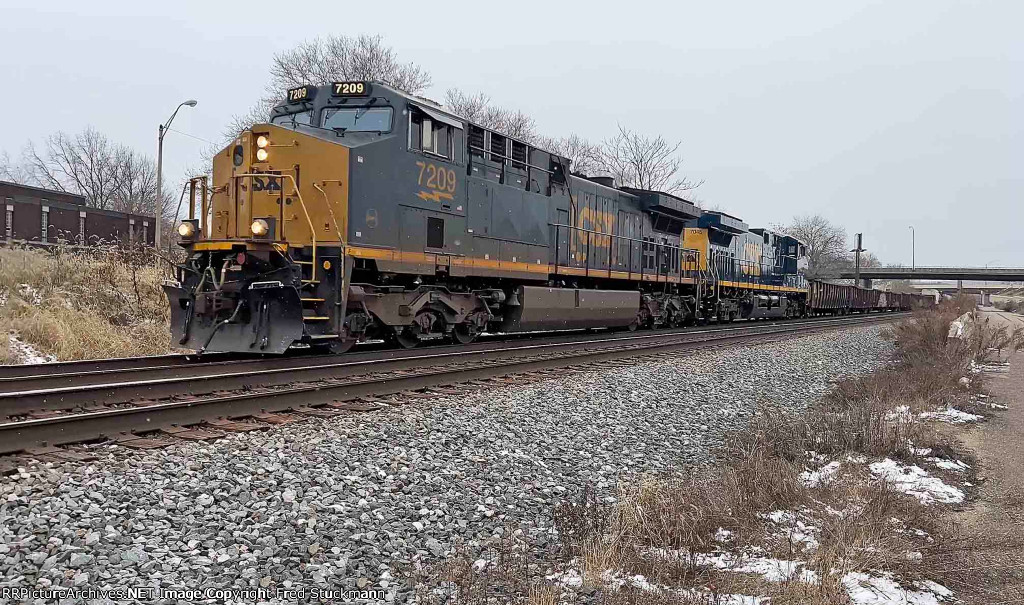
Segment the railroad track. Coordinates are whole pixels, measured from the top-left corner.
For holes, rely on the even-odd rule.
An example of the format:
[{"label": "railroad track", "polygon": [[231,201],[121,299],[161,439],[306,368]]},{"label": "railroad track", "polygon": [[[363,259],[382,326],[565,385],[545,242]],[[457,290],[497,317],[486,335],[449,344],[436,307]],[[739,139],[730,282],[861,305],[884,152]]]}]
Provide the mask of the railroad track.
[{"label": "railroad track", "polygon": [[[343,356],[314,354],[299,349],[286,356],[230,353],[185,354],[59,362],[50,364],[0,366],[0,419],[12,415],[5,412],[15,409],[3,401],[30,394],[68,397],[69,407],[90,402],[74,400],[73,392],[89,390],[81,387],[100,385],[144,384],[148,381],[242,373],[254,370],[300,369],[320,364],[335,364],[340,360],[355,362],[420,358],[428,354],[520,347],[524,341],[539,344],[562,343],[584,344],[590,340],[603,340],[634,337],[634,333],[599,331],[595,333],[573,331],[556,333],[534,333],[487,336],[470,345],[428,345],[413,350],[395,349],[372,345],[364,346]],[[659,335],[736,329],[748,325],[767,325],[738,323],[702,327],[658,330]],[[159,389],[133,395],[137,397],[161,396]],[[831,317],[797,320],[806,324],[822,321],[831,321]],[[170,395],[181,390],[164,389]]]},{"label": "railroad track", "polygon": [[118,369],[108,361],[65,364],[70,372],[0,377],[0,455],[22,453],[47,458],[80,458],[84,454],[57,446],[107,439],[138,447],[165,446],[170,435],[180,439],[206,439],[237,431],[254,430],[303,416],[331,416],[380,408],[378,397],[398,394],[410,398],[459,393],[449,386],[477,382],[511,374],[548,376],[558,368],[590,365],[628,357],[772,340],[848,326],[891,321],[907,315],[903,312],[799,321],[717,326],[679,331],[662,331],[549,337],[523,342],[480,343],[471,347],[441,347],[412,351],[392,351],[340,356],[301,356],[267,359],[216,359],[199,363],[174,356],[147,359],[156,363],[129,362]]}]

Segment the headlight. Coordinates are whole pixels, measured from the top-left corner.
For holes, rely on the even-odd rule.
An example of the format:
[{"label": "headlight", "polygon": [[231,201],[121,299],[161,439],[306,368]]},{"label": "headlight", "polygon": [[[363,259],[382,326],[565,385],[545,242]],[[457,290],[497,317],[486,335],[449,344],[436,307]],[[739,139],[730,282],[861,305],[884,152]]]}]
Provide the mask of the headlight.
[{"label": "headlight", "polygon": [[259,135],[256,141],[257,147],[261,149],[266,148],[270,142],[267,136],[263,135]]},{"label": "headlight", "polygon": [[266,161],[269,155],[268,150],[261,148],[256,151],[256,157],[258,161],[262,162]]},{"label": "headlight", "polygon": [[194,223],[188,222],[183,222],[178,225],[177,230],[179,234],[182,238],[190,238],[194,236],[196,229]]},{"label": "headlight", "polygon": [[267,221],[263,219],[258,219],[253,221],[251,225],[251,232],[254,236],[261,237],[267,235],[269,229],[269,225]]}]

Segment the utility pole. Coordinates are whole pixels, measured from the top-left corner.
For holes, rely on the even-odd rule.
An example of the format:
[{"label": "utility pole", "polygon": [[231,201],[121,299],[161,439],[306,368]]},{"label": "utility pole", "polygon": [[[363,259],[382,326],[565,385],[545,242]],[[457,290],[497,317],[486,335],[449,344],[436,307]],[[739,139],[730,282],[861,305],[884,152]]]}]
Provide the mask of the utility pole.
[{"label": "utility pole", "polygon": [[[159,253],[161,244],[162,202],[162,157],[163,141],[165,130],[164,124],[161,123],[158,127],[158,144],[157,165],[156,188],[156,199],[154,213],[155,228],[154,237],[154,247]],[[144,246],[149,242],[143,242]]]},{"label": "utility pole", "polygon": [[855,253],[855,287],[861,287],[860,273],[861,263],[861,252],[867,251],[862,248],[862,234],[858,232],[855,236],[856,247],[850,251]]},{"label": "utility pole", "polygon": [[174,119],[178,111],[184,106],[195,107],[198,102],[190,99],[179,104],[168,120],[164,123],[160,124],[158,130],[158,143],[157,166],[155,211],[154,216],[155,220],[154,249],[158,251],[161,249],[162,215],[162,166],[163,140],[166,133]]},{"label": "utility pole", "polygon": [[909,228],[912,234],[912,273],[916,271],[916,257],[915,232],[914,227],[910,224]]}]

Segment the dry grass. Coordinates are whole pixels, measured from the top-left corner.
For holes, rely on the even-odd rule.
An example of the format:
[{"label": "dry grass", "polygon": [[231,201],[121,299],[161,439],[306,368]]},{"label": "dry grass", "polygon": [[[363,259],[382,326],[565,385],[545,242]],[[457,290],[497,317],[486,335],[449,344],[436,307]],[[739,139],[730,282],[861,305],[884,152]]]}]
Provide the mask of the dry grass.
[{"label": "dry grass", "polygon": [[[927,579],[955,586],[961,581],[958,563],[968,545],[938,506],[925,506],[883,481],[874,480],[863,463],[846,463],[838,472],[814,486],[800,480],[800,472],[820,467],[827,460],[844,461],[850,457],[889,458],[921,464],[920,448],[966,461],[975,468],[973,458],[917,417],[918,412],[944,404],[966,405],[980,388],[977,379],[966,385],[959,378],[970,373],[971,360],[984,359],[997,346],[1019,347],[1015,337],[986,328],[963,342],[947,342],[948,324],[967,309],[956,301],[917,315],[889,331],[896,344],[892,363],[870,375],[846,380],[799,417],[766,407],[744,429],[728,438],[718,454],[719,464],[694,469],[682,478],[647,478],[622,486],[614,505],[604,504],[590,488],[558,506],[553,515],[561,542],[558,552],[540,553],[523,544],[523,558],[540,563],[507,573],[492,569],[480,574],[464,561],[462,575],[447,573],[460,586],[479,585],[479,592],[461,591],[452,603],[508,602],[572,602],[580,592],[592,596],[593,602],[611,605],[719,604],[730,594],[765,595],[775,604],[841,605],[849,602],[841,579],[850,571],[888,571],[906,583]],[[741,559],[724,568],[709,564],[709,557],[745,553],[786,561],[800,561],[819,581],[768,580],[760,574],[736,571]],[[584,587],[571,590],[545,580],[544,566],[578,570]],[[628,580],[637,575],[660,589],[640,589]],[[815,544],[800,537],[812,525]],[[438,576],[424,575],[427,586]]]},{"label": "dry grass", "polygon": [[[160,287],[162,276],[153,264],[151,257],[142,250],[115,246],[79,251],[62,246],[48,250],[21,248],[0,248],[0,298],[6,300],[0,308],[0,329],[5,333],[16,333],[20,339],[45,354],[52,354],[61,360],[144,355],[170,352],[167,301]],[[7,347],[0,346],[0,358],[5,363],[15,362]]]},{"label": "dry grass", "polygon": [[1004,311],[1015,313],[1019,313],[1024,311],[1024,300],[1010,298],[1005,300],[993,303],[995,307]]}]

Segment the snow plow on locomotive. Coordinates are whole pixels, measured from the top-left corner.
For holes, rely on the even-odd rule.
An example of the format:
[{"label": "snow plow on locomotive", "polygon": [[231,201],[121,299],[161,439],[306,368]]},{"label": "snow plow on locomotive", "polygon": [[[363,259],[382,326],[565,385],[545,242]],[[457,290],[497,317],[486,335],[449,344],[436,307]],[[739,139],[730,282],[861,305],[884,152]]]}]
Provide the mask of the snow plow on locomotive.
[{"label": "snow plow on locomotive", "polygon": [[341,353],[360,340],[385,338],[405,347],[442,339],[468,344],[483,332],[679,326],[699,321],[803,316],[809,313],[807,284],[802,275],[804,245],[791,237],[748,227],[736,217],[704,211],[682,198],[660,192],[614,187],[611,180],[572,174],[568,159],[466,121],[435,104],[375,82],[337,82],[327,86],[291,88],[265,124],[253,125],[214,157],[212,175],[191,180],[189,218],[177,226],[179,242],[188,255],[165,288],[172,309],[172,344],[194,350],[281,353],[295,345],[319,346]]}]

